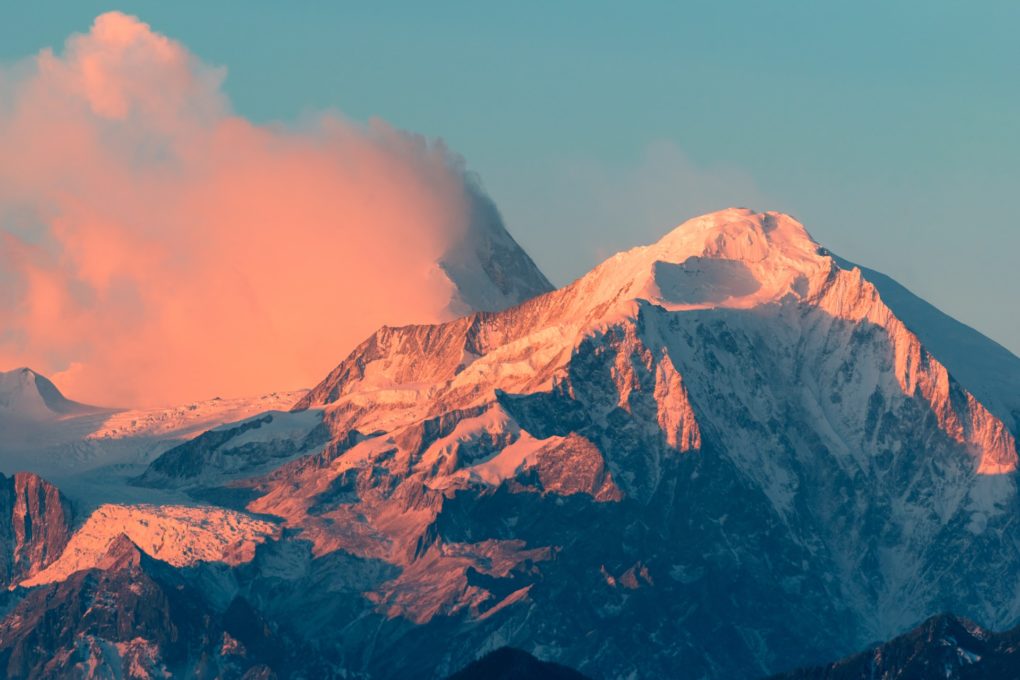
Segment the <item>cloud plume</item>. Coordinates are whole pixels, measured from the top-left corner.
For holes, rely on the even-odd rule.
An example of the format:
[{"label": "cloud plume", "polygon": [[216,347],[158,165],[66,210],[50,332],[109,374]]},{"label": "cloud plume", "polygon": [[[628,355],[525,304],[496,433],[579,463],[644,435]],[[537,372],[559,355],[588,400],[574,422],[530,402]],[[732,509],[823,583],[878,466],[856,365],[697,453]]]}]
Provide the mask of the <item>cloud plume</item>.
[{"label": "cloud plume", "polygon": [[460,162],[440,144],[375,121],[361,126],[330,113],[300,127],[259,126],[233,113],[221,87],[225,71],[204,64],[179,43],[158,34],[134,17],[112,12],[98,17],[88,33],[70,37],[60,53],[47,50],[24,62],[0,68],[0,368],[27,365],[50,375],[69,395],[80,400],[121,405],[168,403],[221,394],[245,394],[312,384],[378,325],[449,318],[456,290],[436,262],[462,239],[477,215],[477,191],[466,178]]}]

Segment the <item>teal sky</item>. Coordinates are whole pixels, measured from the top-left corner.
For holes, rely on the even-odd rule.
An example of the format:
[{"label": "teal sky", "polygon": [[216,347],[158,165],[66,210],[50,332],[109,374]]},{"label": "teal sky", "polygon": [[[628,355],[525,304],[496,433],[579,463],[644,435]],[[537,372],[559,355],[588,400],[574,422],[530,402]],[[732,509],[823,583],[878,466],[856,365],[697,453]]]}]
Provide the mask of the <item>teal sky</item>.
[{"label": "teal sky", "polygon": [[1014,203],[1020,181],[1020,2],[729,2],[653,3],[541,2],[489,3],[151,2],[7,3],[0,11],[0,60],[10,61],[62,43],[69,33],[86,31],[95,15],[114,8],[135,15],[186,45],[204,61],[229,69],[225,87],[237,112],[257,121],[293,121],[310,112],[331,108],[360,121],[376,115],[400,127],[443,139],[465,159],[500,207],[510,229],[555,283],[565,283],[617,249],[653,241],[676,224],[701,212],[736,204],[791,213],[821,242],[844,257],[885,272],[952,315],[1020,354],[1020,240]]}]

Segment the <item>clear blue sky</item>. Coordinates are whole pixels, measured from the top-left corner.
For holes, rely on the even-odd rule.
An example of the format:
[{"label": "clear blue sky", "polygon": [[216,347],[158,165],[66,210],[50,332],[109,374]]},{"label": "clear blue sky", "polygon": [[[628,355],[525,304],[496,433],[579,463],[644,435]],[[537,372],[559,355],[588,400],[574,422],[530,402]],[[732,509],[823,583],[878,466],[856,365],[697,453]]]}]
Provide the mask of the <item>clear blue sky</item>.
[{"label": "clear blue sky", "polygon": [[1020,184],[1020,2],[667,2],[657,3],[533,2],[496,3],[138,2],[103,3],[79,0],[65,3],[8,3],[0,11],[0,60],[12,60],[61,43],[70,32],[87,30],[94,16],[111,8],[131,13],[186,45],[206,62],[228,67],[226,88],[238,113],[259,121],[293,121],[305,113],[329,107],[359,121],[376,115],[404,128],[442,138],[465,158],[501,208],[511,230],[555,282],[564,284],[616,249],[651,241],[688,216],[732,204],[789,212],[805,223],[816,239],[847,258],[886,272],[949,313],[1020,353],[1020,242],[1014,198]]}]

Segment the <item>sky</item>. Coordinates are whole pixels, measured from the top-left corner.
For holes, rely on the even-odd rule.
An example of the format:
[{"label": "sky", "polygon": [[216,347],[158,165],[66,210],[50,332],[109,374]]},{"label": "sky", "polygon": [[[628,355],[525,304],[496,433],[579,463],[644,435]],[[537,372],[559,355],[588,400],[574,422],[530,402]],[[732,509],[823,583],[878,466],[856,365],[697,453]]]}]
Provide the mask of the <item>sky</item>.
[{"label": "sky", "polygon": [[464,158],[468,169],[499,207],[509,229],[554,283],[565,284],[617,250],[655,240],[688,217],[732,205],[784,211],[800,219],[817,240],[848,259],[889,274],[937,306],[1020,354],[1020,268],[1015,264],[1020,243],[1012,201],[1020,176],[1020,46],[1012,32],[1020,22],[1020,3],[987,1],[978,12],[969,3],[931,2],[508,3],[429,3],[123,2],[118,5],[79,0],[72,3],[10,3],[0,10],[0,62],[12,63],[50,46],[59,52],[69,34],[87,32],[95,16],[114,8],[136,16],[214,69],[234,112],[257,126],[317,120],[323,112],[352,123],[376,120],[441,141]]}]

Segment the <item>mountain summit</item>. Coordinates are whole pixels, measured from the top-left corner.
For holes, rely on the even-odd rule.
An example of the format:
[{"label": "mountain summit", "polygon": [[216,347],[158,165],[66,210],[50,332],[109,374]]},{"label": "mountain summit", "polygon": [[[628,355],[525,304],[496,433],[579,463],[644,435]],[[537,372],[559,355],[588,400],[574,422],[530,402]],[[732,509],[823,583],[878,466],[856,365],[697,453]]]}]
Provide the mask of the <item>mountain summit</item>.
[{"label": "mountain summit", "polygon": [[[509,646],[595,677],[755,677],[825,662],[902,633],[939,611],[951,611],[998,630],[1020,621],[1014,574],[1020,573],[1020,543],[1011,540],[1020,511],[1016,482],[1016,358],[885,279],[829,254],[791,216],[732,209],[690,220],[654,244],[616,255],[573,283],[500,311],[478,312],[441,324],[379,328],[285,414],[269,413],[211,430],[160,455],[134,483],[232,509],[185,506],[200,524],[236,526],[237,532],[216,531],[216,550],[181,563],[216,614],[236,596],[251,602],[286,639],[304,641],[315,653],[287,658],[308,675],[444,677],[494,649]],[[139,531],[104,530],[103,547],[121,531],[157,558],[171,514],[167,505],[146,507]],[[43,576],[70,581],[90,517]],[[17,620],[11,639],[34,639],[31,621]],[[98,508],[121,525],[138,510]]]},{"label": "mountain summit", "polygon": [[[966,353],[948,351],[968,382],[962,383],[918,337],[925,333],[945,352],[956,345],[907,293],[896,300],[913,310],[908,328],[863,271],[831,255],[792,217],[734,208],[688,221],[654,244],[617,254],[574,283],[501,312],[477,313],[443,324],[382,328],[362,343],[294,408],[322,410],[326,444],[264,476],[222,482],[254,512],[279,517],[298,540],[308,541],[312,564],[346,555],[336,577],[362,585],[346,599],[327,592],[310,576],[300,584],[301,602],[316,602],[317,617],[290,620],[302,636],[349,624],[352,608],[367,617],[373,647],[341,647],[368,673],[453,671],[484,649],[510,644],[595,675],[752,677],[838,656],[907,629],[934,612],[952,610],[997,627],[1020,618],[1020,599],[989,564],[1020,571],[1020,547],[998,539],[1017,517],[1015,429],[976,398],[975,392],[1008,394],[982,382]],[[219,453],[212,449],[165,456],[191,462],[178,483],[213,486]],[[276,611],[303,611],[298,602],[273,601]],[[433,641],[440,632],[451,643],[438,657]],[[202,497],[224,497],[225,489],[192,489]]]},{"label": "mountain summit", "polygon": [[101,409],[83,404],[67,399],[50,380],[30,369],[25,367],[4,372],[0,371],[0,417],[4,417],[31,420],[44,420],[95,412]]},{"label": "mountain summit", "polygon": [[[742,324],[765,313],[778,314],[776,330],[796,330],[784,339],[794,343],[809,340],[804,322],[821,322],[829,333],[842,323],[882,330],[891,355],[890,375],[905,395],[919,394],[928,402],[942,429],[960,442],[966,442],[983,472],[1008,471],[1016,465],[1015,443],[1008,429],[979,403],[961,396],[954,401],[949,373],[892,312],[857,268],[847,271],[791,216],[732,208],[686,222],[657,243],[618,254],[566,288],[532,299],[504,313],[471,315],[450,324],[381,330],[351,355],[362,372],[364,361],[374,359],[380,343],[429,342],[438,336],[444,340],[441,346],[415,346],[428,357],[387,352],[371,373],[384,381],[378,387],[406,384],[410,375],[420,378],[448,376],[458,391],[472,383],[481,391],[499,389],[508,392],[556,381],[573,356],[575,345],[617,323],[640,318],[642,308],[668,314],[673,321],[710,317]],[[367,374],[355,381],[345,361],[296,406],[329,406],[343,391],[363,388]],[[523,372],[505,360],[512,347],[525,350],[534,371]],[[666,351],[672,339],[660,338],[667,358],[685,350]],[[800,309],[800,318],[789,318],[792,309]],[[539,357],[548,357],[548,362],[538,367]],[[415,365],[403,365],[402,356]]]},{"label": "mountain summit", "polygon": [[779,301],[789,295],[801,300],[820,287],[831,272],[832,262],[799,222],[781,213],[756,213],[750,210],[734,208],[696,218],[678,227],[651,246],[639,247],[612,257],[584,278],[589,300],[614,295],[623,300],[644,299],[675,311],[721,307],[744,308]]}]

